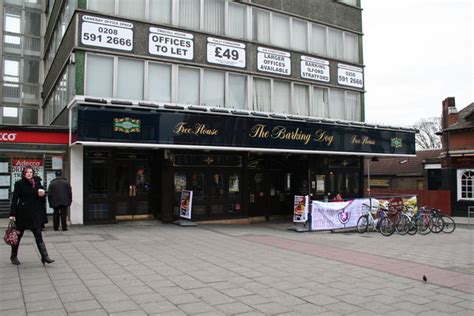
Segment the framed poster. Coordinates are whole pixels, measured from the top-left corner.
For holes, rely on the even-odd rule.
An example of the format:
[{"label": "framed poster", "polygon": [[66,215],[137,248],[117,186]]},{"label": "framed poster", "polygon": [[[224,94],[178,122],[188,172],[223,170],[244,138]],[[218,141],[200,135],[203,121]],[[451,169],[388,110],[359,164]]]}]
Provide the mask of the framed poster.
[{"label": "framed poster", "polygon": [[180,217],[188,219],[191,219],[192,213],[192,201],[193,191],[185,190],[184,189],[181,193],[180,206]]},{"label": "framed poster", "polygon": [[304,223],[307,221],[308,217],[308,211],[309,197],[307,196],[302,196],[296,195],[294,198],[294,211],[293,222],[298,223]]}]

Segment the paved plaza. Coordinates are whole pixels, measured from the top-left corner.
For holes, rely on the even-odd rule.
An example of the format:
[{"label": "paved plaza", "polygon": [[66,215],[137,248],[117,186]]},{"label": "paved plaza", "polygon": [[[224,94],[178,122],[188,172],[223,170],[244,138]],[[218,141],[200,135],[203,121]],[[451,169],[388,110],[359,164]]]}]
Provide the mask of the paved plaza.
[{"label": "paved plaza", "polygon": [[[0,315],[382,315],[474,315],[474,229],[460,227],[452,234],[438,234],[384,237],[376,233],[367,234],[318,232],[300,233],[286,230],[292,223],[267,223],[248,225],[199,225],[195,227],[184,227],[151,221],[119,223],[115,225],[73,226],[66,232],[54,232],[50,226],[43,235],[50,255],[56,262],[43,268],[31,232],[25,233],[19,253],[20,267],[9,263],[10,248],[6,245],[0,246]],[[429,279],[425,284],[422,280],[423,274]]]}]

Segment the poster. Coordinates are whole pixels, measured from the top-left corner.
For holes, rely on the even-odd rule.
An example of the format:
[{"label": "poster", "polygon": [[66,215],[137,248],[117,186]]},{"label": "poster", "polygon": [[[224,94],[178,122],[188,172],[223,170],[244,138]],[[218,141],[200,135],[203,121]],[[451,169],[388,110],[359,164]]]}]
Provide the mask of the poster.
[{"label": "poster", "polygon": [[12,164],[12,168],[11,177],[12,175],[11,184],[11,189],[13,192],[14,188],[15,182],[21,179],[21,175],[23,168],[28,167],[26,166],[31,167],[35,171],[35,175],[41,177],[43,181],[44,179],[43,180],[44,172],[44,164],[42,159],[30,159],[26,158],[28,159],[13,159]]},{"label": "poster", "polygon": [[317,193],[324,193],[325,191],[325,175],[317,175],[316,178],[316,183]]},{"label": "poster", "polygon": [[192,201],[193,191],[185,190],[184,189],[181,193],[180,206],[180,217],[191,219],[192,213]]},{"label": "poster", "polygon": [[308,220],[308,216],[309,196],[295,196],[294,199],[294,211],[293,222],[298,223],[304,223]]}]

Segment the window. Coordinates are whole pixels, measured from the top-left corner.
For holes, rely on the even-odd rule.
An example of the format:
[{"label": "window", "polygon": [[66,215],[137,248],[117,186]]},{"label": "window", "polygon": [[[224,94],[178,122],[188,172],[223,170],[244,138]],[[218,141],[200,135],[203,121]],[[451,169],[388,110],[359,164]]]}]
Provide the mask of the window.
[{"label": "window", "polygon": [[149,18],[151,22],[157,22],[162,23],[171,24],[171,13],[172,8],[171,1],[173,0],[162,0],[158,1],[150,1],[149,4]]},{"label": "window", "polygon": [[345,119],[353,121],[360,121],[361,117],[360,95],[358,92],[346,91],[346,96],[345,100],[346,106],[345,114]]},{"label": "window", "polygon": [[153,101],[171,101],[171,65],[155,63],[150,62],[148,68],[148,100]]},{"label": "window", "polygon": [[275,81],[274,82],[272,107],[271,108],[272,112],[281,113],[290,113],[291,97],[291,88],[289,82],[281,81]]},{"label": "window", "polygon": [[270,43],[270,12],[262,10],[257,9],[253,9],[253,40],[263,43]]},{"label": "window", "polygon": [[352,33],[346,32],[344,32],[344,59],[352,62],[357,63],[359,62],[359,40],[358,35]]},{"label": "window", "polygon": [[253,109],[257,111],[270,112],[271,104],[271,81],[267,79],[255,78],[253,80],[254,85],[253,88]]},{"label": "window", "polygon": [[222,107],[224,106],[224,72],[208,70],[204,70],[203,91],[203,95],[202,104],[209,106],[213,106]]},{"label": "window", "polygon": [[20,76],[19,78],[20,72],[20,60],[9,59],[5,59],[4,62],[4,75],[3,77],[4,81],[15,82],[20,82]]},{"label": "window", "polygon": [[327,28],[321,25],[316,24],[312,24],[311,50],[311,52],[320,55],[326,56],[327,54],[327,31],[326,33]]},{"label": "window", "polygon": [[19,114],[18,116],[19,109],[16,107],[9,107],[5,106],[3,107],[2,116],[2,123],[11,124],[19,124]]},{"label": "window", "polygon": [[203,26],[204,31],[217,34],[224,34],[224,21],[225,1],[219,0],[205,0],[203,3],[204,7],[204,11]]},{"label": "window", "polygon": [[273,14],[272,17],[271,41],[271,44],[284,47],[289,47],[290,42],[289,21],[289,17],[283,15],[277,14]]},{"label": "window", "polygon": [[246,87],[247,83],[246,76],[233,74],[228,74],[228,85],[227,102],[226,107],[240,109],[245,109],[247,106],[247,89]]},{"label": "window", "polygon": [[345,110],[344,95],[344,91],[342,90],[335,89],[331,89],[329,95],[329,116],[330,118],[339,119],[344,119],[345,117]]},{"label": "window", "polygon": [[33,125],[38,124],[38,110],[34,108],[23,108],[22,111],[21,120],[22,124],[31,124]]},{"label": "window", "polygon": [[294,84],[293,89],[293,107],[292,112],[296,114],[301,115],[308,116],[309,114],[309,91],[308,86],[304,85]]},{"label": "window", "polygon": [[200,0],[178,0],[179,25],[185,27],[192,29],[199,29],[200,23]]},{"label": "window", "polygon": [[23,74],[23,82],[31,83],[34,84],[38,84],[39,80],[39,60],[24,59]]},{"label": "window", "polygon": [[328,90],[325,88],[313,87],[312,102],[309,115],[319,117],[325,118],[329,117],[328,98]]},{"label": "window", "polygon": [[457,186],[458,196],[458,200],[474,200],[474,170],[461,169],[457,169],[457,180],[458,184]]},{"label": "window", "polygon": [[5,31],[7,32],[20,34],[21,32],[21,10],[19,10],[11,8],[6,7],[5,10]]},{"label": "window", "polygon": [[245,38],[246,36],[245,31],[246,33],[246,6],[232,2],[229,2],[228,7],[227,31],[227,35],[238,38]]},{"label": "window", "polygon": [[41,13],[39,12],[32,12],[26,11],[25,14],[25,29],[24,33],[27,35],[40,36],[41,28]]},{"label": "window", "polygon": [[125,98],[139,100],[143,100],[143,90],[144,84],[143,80],[144,76],[144,67],[143,61],[131,59],[119,58],[118,61],[117,86],[117,97],[121,98]]},{"label": "window", "polygon": [[200,73],[199,69],[184,67],[179,67],[178,84],[178,103],[191,104],[199,104],[200,95],[199,91],[200,87]]},{"label": "window", "polygon": [[85,94],[90,96],[103,97],[113,97],[113,91],[114,61],[112,57],[97,55],[87,54],[86,81],[86,88]]},{"label": "window", "polygon": [[297,19],[293,18],[292,20],[291,37],[291,48],[297,50],[303,51],[307,51],[308,49],[307,28],[307,22]]},{"label": "window", "polygon": [[344,57],[343,52],[343,32],[339,30],[331,28],[329,28],[328,45],[328,56],[334,58],[338,59],[342,59]]},{"label": "window", "polygon": [[145,17],[145,1],[127,0],[118,0],[118,14],[122,16],[126,16],[128,17],[140,19],[144,19]]},{"label": "window", "polygon": [[88,9],[97,11],[102,13],[113,14],[115,13],[115,1],[113,0],[87,0],[87,5]]}]

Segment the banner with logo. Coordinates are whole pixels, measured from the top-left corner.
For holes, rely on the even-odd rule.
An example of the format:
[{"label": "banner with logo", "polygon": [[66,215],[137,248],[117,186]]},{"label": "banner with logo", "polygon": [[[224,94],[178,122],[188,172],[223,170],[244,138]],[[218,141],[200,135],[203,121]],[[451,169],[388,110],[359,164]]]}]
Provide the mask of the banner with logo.
[{"label": "banner with logo", "polygon": [[377,197],[374,199],[372,199],[372,203],[381,208],[387,209],[398,208],[404,206],[403,210],[413,213],[417,213],[417,195],[413,196],[404,196],[382,197]]},{"label": "banner with logo", "polygon": [[44,181],[43,177],[44,171],[44,164],[42,159],[13,159],[12,164],[12,170],[11,174],[12,176],[11,187],[12,191],[14,190],[14,186],[15,182],[21,179],[22,173],[23,168],[27,167],[27,166],[32,168],[35,172],[35,175],[41,177]]},{"label": "banner with logo", "polygon": [[181,193],[180,206],[180,217],[188,219],[191,219],[192,213],[192,201],[193,191],[185,190],[184,189]]},{"label": "banner with logo", "polygon": [[308,219],[309,196],[300,196],[296,195],[294,198],[294,211],[293,222],[298,223],[305,223]]},{"label": "banner with logo", "polygon": [[357,222],[360,216],[366,212],[368,208],[367,205],[370,205],[370,199],[354,199],[354,200],[339,202],[330,202],[312,201],[312,206],[311,213],[312,217],[311,226],[311,230],[325,230],[346,228],[355,227],[357,226]]}]

